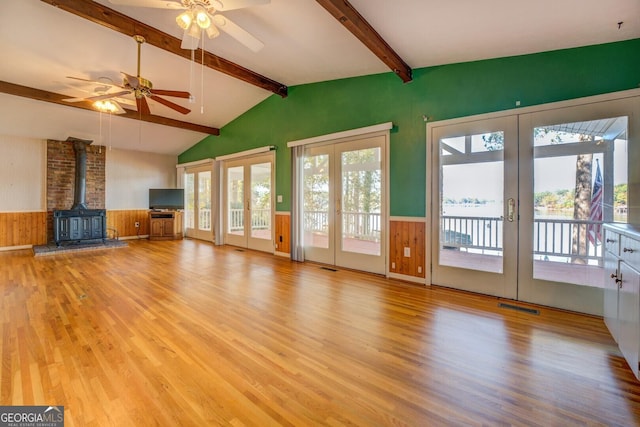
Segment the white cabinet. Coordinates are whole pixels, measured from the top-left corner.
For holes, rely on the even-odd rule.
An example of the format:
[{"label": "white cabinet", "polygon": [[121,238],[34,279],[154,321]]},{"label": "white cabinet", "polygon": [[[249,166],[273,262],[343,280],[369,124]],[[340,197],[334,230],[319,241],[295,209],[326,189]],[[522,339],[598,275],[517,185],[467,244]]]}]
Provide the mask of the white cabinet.
[{"label": "white cabinet", "polygon": [[604,320],[617,343],[623,355],[637,378],[639,374],[640,334],[640,227],[626,224],[608,224],[604,226],[605,234],[605,257]]},{"label": "white cabinet", "polygon": [[618,342],[619,329],[618,318],[618,303],[619,281],[618,274],[619,260],[620,234],[605,227],[605,243],[604,266],[605,272],[604,295],[604,306],[603,311],[604,317],[604,321],[616,342]]},{"label": "white cabinet", "polygon": [[619,328],[618,333],[618,344],[622,353],[636,376],[638,378],[638,364],[640,345],[640,318],[639,314],[640,294],[640,273],[626,264],[625,262],[620,262],[619,272],[621,280],[619,294],[618,321]]}]

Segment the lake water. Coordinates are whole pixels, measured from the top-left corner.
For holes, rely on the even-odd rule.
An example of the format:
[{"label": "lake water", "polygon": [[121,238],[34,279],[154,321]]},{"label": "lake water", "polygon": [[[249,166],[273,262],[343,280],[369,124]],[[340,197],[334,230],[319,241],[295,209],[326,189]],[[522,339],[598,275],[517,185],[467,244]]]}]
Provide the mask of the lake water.
[{"label": "lake water", "polygon": [[[503,205],[496,203],[489,203],[485,204],[477,204],[473,205],[469,204],[443,204],[443,215],[450,216],[486,217],[501,217],[503,214]],[[567,210],[541,209],[535,208],[535,219],[573,219],[573,210]],[[627,223],[627,214],[614,214],[614,222]]]}]

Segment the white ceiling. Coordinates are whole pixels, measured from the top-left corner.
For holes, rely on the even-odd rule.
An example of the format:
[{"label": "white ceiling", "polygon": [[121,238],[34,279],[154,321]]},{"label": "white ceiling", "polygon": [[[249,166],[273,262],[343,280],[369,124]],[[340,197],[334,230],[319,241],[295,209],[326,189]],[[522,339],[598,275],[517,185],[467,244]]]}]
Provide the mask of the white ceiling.
[{"label": "white ceiling", "polygon": [[[349,0],[352,4],[402,58],[414,69],[443,64],[523,54],[624,40],[640,37],[640,0],[540,0],[534,1],[478,0]],[[91,79],[108,77],[117,83],[121,82],[120,71],[136,75],[137,47],[133,39],[37,0],[1,0],[0,5],[0,80],[71,96],[88,96],[86,92],[68,86],[66,75]],[[262,41],[266,46],[255,54],[224,33],[218,38],[205,41],[205,50],[289,86],[377,73],[390,72],[388,68],[314,0],[271,0],[270,4],[223,13]],[[205,134],[96,113],[0,93],[0,133],[30,137],[64,139],[70,136],[93,139],[116,148],[171,154],[178,154],[204,138]],[[160,89],[186,90],[195,95],[195,102],[175,101],[193,110],[184,116],[150,100],[152,114],[208,126],[220,128],[268,97],[272,93],[223,74],[201,66],[145,43],[142,47],[141,74]],[[118,6],[105,0],[97,2],[179,38],[182,32],[175,23],[176,11]]]}]

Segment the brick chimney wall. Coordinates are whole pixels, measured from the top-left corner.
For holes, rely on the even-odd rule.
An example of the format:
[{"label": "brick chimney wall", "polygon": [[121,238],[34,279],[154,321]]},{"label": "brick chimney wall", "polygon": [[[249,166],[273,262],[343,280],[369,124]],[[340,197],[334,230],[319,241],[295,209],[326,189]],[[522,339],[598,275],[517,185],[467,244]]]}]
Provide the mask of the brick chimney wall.
[{"label": "brick chimney wall", "polygon": [[[48,241],[53,240],[53,210],[66,210],[72,207],[74,200],[75,170],[75,154],[72,142],[47,140],[47,209],[48,213],[47,228]],[[86,174],[86,204],[89,209],[105,209],[105,165],[106,155],[104,147],[89,145],[87,149]]]}]

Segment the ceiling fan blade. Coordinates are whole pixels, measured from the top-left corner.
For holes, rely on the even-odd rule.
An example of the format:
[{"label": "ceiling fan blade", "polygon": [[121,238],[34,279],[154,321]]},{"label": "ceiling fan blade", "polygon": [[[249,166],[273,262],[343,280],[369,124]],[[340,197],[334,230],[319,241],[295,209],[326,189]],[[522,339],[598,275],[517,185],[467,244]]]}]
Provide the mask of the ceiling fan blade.
[{"label": "ceiling fan blade", "polygon": [[102,86],[108,86],[115,87],[123,89],[123,87],[119,85],[103,81],[96,80],[92,80],[81,78],[69,76],[66,76],[66,78],[83,82],[88,83],[96,84]]},{"label": "ceiling fan blade", "polygon": [[271,0],[219,0],[215,1],[212,2],[216,10],[225,11],[249,7],[258,5],[269,4]]},{"label": "ceiling fan blade", "polygon": [[242,28],[225,17],[219,14],[213,16],[214,23],[219,29],[225,32],[242,44],[254,52],[257,52],[263,48],[264,44],[259,40]]},{"label": "ceiling fan blade", "polygon": [[101,95],[89,97],[85,98],[85,100],[90,101],[95,101],[113,98],[114,97],[125,95],[130,93],[130,91],[126,90],[128,91],[123,91],[109,94],[109,93]]},{"label": "ceiling fan blade", "polygon": [[112,99],[120,104],[137,107],[137,105],[135,101],[129,99],[118,97]]},{"label": "ceiling fan blade", "polygon": [[150,113],[150,109],[147,101],[145,97],[143,96],[141,97],[136,97],[136,101],[137,107],[138,112],[145,115],[149,115]]},{"label": "ceiling fan blade", "polygon": [[167,100],[155,95],[151,95],[150,98],[157,102],[158,102],[170,108],[183,114],[188,114],[191,110],[174,103],[168,100]]},{"label": "ceiling fan blade", "polygon": [[189,92],[181,91],[167,90],[155,89],[151,89],[150,92],[155,95],[170,96],[172,97],[183,98],[187,99],[191,96]]},{"label": "ceiling fan blade", "polygon": [[108,0],[113,4],[126,6],[143,7],[155,8],[168,9],[183,9],[182,3],[171,0]]},{"label": "ceiling fan blade", "polygon": [[[70,102],[93,101],[97,101],[107,99],[111,99],[116,100],[116,97],[129,94],[132,92],[127,90],[119,92],[111,93],[107,93],[99,95],[93,96],[83,97],[69,98],[63,99],[63,101]],[[119,101],[125,104],[136,105],[132,102],[122,98],[118,98]]]}]

